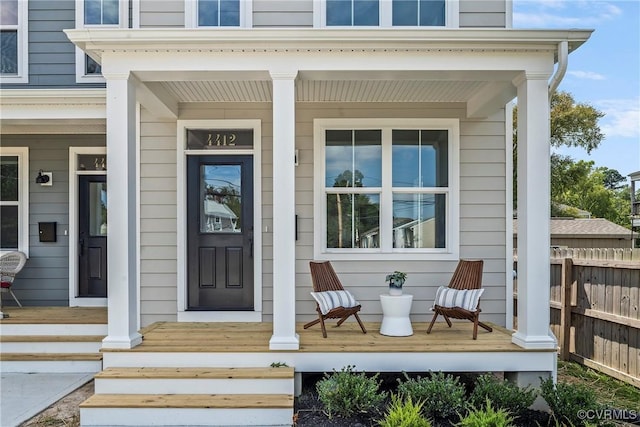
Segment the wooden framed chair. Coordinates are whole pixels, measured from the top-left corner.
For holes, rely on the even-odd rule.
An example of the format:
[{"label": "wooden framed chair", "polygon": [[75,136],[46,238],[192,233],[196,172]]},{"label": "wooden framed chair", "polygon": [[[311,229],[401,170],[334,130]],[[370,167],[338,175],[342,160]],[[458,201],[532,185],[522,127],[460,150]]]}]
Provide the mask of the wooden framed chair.
[{"label": "wooden framed chair", "polygon": [[325,319],[339,319],[336,326],[340,326],[349,316],[353,315],[357,321],[363,333],[367,332],[362,322],[357,313],[361,309],[361,305],[345,290],[333,268],[329,261],[321,262],[310,261],[310,267],[313,289],[312,295],[316,301],[316,310],[318,314],[318,318],[304,325],[304,330],[320,322],[323,336],[325,339],[327,335],[325,324]]},{"label": "wooden framed chair", "polygon": [[[433,307],[434,315],[427,331],[429,335],[439,314],[443,316],[449,327],[452,326],[450,319],[467,319],[474,323],[473,336],[473,340],[477,339],[477,331],[479,326],[492,333],[492,328],[479,320],[480,311],[479,302],[481,292],[469,293],[465,295],[459,294],[457,296],[455,291],[466,290],[480,290],[482,284],[483,260],[460,260],[447,288],[440,289],[436,295],[436,300]],[[445,301],[459,303],[466,306],[467,308],[460,306],[449,304],[445,306],[437,304]],[[468,309],[474,305],[476,309]]]},{"label": "wooden framed chair", "polygon": [[27,259],[25,253],[18,251],[11,251],[0,256],[0,314],[2,311],[2,293],[9,292],[19,307],[23,307],[19,301],[11,288],[17,274],[21,271],[25,264]]}]

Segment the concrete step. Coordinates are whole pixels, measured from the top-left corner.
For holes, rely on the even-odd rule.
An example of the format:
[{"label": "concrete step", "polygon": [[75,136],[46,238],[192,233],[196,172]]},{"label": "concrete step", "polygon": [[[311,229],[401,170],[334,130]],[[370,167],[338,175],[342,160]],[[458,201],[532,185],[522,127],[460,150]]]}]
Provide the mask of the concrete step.
[{"label": "concrete step", "polygon": [[7,373],[71,373],[100,372],[102,368],[102,354],[98,353],[0,353],[0,372]]},{"label": "concrete step", "polygon": [[253,394],[257,391],[263,394],[294,394],[294,369],[289,367],[273,368],[269,367],[261,368],[144,368],[128,368],[108,368],[97,374],[95,378],[95,394],[214,394],[222,392],[226,394]]},{"label": "concrete step", "polygon": [[154,394],[96,394],[80,405],[81,426],[143,426],[147,425],[184,426],[289,426],[293,424],[293,394],[188,394],[176,395]]}]

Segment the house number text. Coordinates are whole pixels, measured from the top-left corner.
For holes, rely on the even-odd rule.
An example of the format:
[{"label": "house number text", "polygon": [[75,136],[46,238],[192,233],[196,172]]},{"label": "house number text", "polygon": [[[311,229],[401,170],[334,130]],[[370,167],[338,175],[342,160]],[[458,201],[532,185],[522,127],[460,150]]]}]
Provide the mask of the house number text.
[{"label": "house number text", "polygon": [[236,146],[235,142],[238,136],[234,133],[214,133],[216,134],[209,133],[207,139],[207,145],[210,146]]}]

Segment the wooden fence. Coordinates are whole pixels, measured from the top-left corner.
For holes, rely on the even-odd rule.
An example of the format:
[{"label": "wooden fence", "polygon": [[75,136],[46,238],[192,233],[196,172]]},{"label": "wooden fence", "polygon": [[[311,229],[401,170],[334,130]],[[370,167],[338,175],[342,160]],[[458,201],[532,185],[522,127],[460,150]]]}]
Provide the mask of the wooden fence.
[{"label": "wooden fence", "polygon": [[640,261],[620,261],[613,259],[586,259],[577,257],[571,258],[551,258],[551,303],[550,325],[553,332],[558,339],[561,360],[573,360],[634,385],[640,388]]}]

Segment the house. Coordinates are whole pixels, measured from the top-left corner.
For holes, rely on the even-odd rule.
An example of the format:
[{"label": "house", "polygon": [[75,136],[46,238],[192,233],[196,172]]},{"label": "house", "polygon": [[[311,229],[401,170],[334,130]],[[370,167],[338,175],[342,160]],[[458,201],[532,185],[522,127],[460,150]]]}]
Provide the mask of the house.
[{"label": "house", "polygon": [[[637,234],[626,228],[602,218],[550,218],[550,245],[556,247],[579,248],[632,248],[633,237]],[[514,247],[517,247],[517,219],[514,219]]]},{"label": "house", "polygon": [[[254,322],[269,330],[267,360],[283,359],[298,371],[339,368],[350,362],[366,369],[497,370],[512,372],[524,383],[555,372],[555,338],[548,332],[549,291],[537,285],[549,278],[549,130],[549,93],[558,86],[568,65],[568,55],[590,38],[590,30],[521,30],[511,28],[512,1],[424,0],[343,1],[309,0],[62,1],[2,1],[3,58],[0,86],[3,180],[11,183],[2,199],[2,250],[20,249],[30,256],[14,291],[27,306],[107,307],[109,329],[101,344],[105,368],[119,363],[144,342],[140,330],[164,322],[185,326],[194,322]],[[518,168],[519,323],[506,351],[494,347],[480,357],[472,351],[419,353],[339,351],[331,358],[302,352],[299,324],[315,317],[308,260],[329,260],[363,306],[362,319],[372,323],[381,321],[380,293],[386,293],[385,275],[397,269],[409,273],[405,291],[413,293],[412,321],[426,322],[437,287],[448,282],[459,258],[485,259],[482,320],[512,328],[511,168]],[[432,238],[408,239],[394,246],[396,218],[433,227]],[[511,165],[511,100],[518,97],[518,165]],[[39,240],[40,223],[57,223],[54,241]],[[248,363],[242,355],[231,354],[228,363]],[[177,353],[182,364],[201,360]],[[47,184],[34,181],[39,174],[51,177]]]}]

